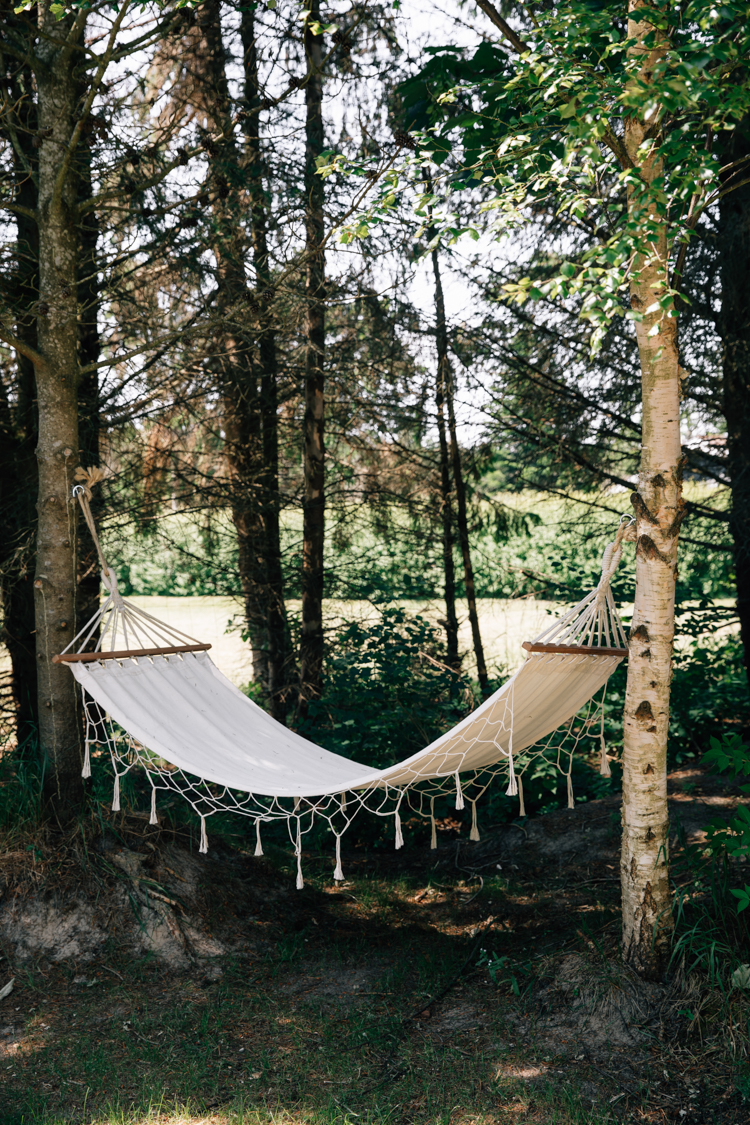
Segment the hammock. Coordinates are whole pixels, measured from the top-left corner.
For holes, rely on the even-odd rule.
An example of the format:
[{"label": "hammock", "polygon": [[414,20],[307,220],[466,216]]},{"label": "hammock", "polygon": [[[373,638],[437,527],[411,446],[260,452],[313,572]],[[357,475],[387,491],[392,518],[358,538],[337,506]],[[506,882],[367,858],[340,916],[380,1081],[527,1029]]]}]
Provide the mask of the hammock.
[{"label": "hammock", "polygon": [[[603,735],[603,708],[592,701],[627,652],[627,642],[609,587],[631,524],[622,523],[604,554],[601,581],[585,598],[531,642],[524,643],[526,662],[504,685],[461,722],[415,755],[384,769],[374,769],[324,749],[277,722],[234,686],[209,659],[207,645],[161,622],[120,595],[115,576],[103,557],[89,505],[91,479],[74,487],[99,553],[106,596],[101,607],[56,661],[67,663],[82,689],[86,722],[84,777],[91,776],[91,746],[108,747],[115,771],[113,810],[120,808],[120,779],[137,764],[144,768],[151,786],[151,823],[157,823],[157,792],[175,790],[188,799],[201,820],[201,851],[207,851],[206,818],[220,811],[235,811],[255,819],[258,855],[262,855],[261,823],[281,818],[287,821],[297,857],[297,887],[302,887],[302,840],[317,816],[326,818],[336,838],[335,878],[341,880],[340,838],[360,807],[394,819],[396,848],[402,845],[401,813],[404,806],[432,820],[432,847],[436,847],[435,796],[455,786],[457,810],[472,802],[472,839],[478,840],[476,802],[498,772],[508,774],[507,795],[518,795],[523,809],[523,774],[535,758],[551,749],[550,736],[568,723],[564,753],[558,746],[556,766],[567,777],[569,805],[573,800],[571,772],[573,752],[583,737],[599,737],[602,774],[610,775]],[[85,651],[96,635],[95,651]]]}]

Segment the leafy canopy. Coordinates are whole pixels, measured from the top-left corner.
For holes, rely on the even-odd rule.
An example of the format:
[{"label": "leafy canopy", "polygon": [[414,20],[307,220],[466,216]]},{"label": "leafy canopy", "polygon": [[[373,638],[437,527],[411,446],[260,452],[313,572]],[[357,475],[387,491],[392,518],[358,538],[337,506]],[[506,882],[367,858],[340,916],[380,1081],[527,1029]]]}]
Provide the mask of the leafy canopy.
[{"label": "leafy canopy", "polygon": [[[481,220],[499,237],[527,221],[536,211],[550,211],[589,235],[584,249],[561,259],[556,270],[541,284],[524,277],[506,287],[507,294],[521,305],[530,298],[579,298],[582,315],[594,323],[593,347],[600,345],[610,319],[621,314],[636,321],[651,313],[675,316],[682,247],[693,237],[701,215],[750,174],[744,162],[722,167],[722,137],[750,114],[750,4],[734,2],[643,3],[630,15],[649,26],[640,48],[659,50],[653,69],[644,71],[635,38],[628,37],[627,4],[610,0],[576,0],[536,13],[519,55],[507,42],[484,42],[471,54],[454,45],[428,49],[421,71],[401,85],[404,123],[415,151],[408,154],[406,138],[401,139],[404,155],[397,166],[381,157],[378,185],[367,208],[341,232],[343,243],[366,236],[374,225],[385,222],[411,189],[424,234],[429,220],[440,227],[436,237],[454,240],[464,232],[449,209],[452,193],[469,190],[477,194],[474,238]],[[625,296],[631,275],[666,228],[672,273],[646,310],[631,309]],[[330,154],[320,167],[323,176],[337,172],[374,179],[378,163]],[[631,161],[624,143],[626,118],[637,117],[646,130],[639,150]],[[432,195],[424,190],[424,170],[438,165],[440,182]],[[659,166],[654,178],[641,175],[647,162]]]}]

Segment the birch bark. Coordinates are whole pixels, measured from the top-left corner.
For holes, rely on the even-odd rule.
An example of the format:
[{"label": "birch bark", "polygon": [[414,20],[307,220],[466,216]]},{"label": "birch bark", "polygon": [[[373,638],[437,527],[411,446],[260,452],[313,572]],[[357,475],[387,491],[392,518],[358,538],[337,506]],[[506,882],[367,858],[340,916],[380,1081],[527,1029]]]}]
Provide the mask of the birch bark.
[{"label": "birch bark", "polygon": [[[621,862],[623,956],[644,976],[657,977],[664,969],[672,926],[668,866],[667,748],[678,534],[683,515],[677,323],[658,303],[669,291],[667,217],[651,190],[647,201],[643,188],[652,189],[664,172],[658,155],[659,129],[636,112],[625,118],[625,147],[635,172],[628,186],[628,216],[644,236],[649,231],[648,247],[632,265],[631,306],[644,314],[636,329],[642,376],[642,449],[638,488],[632,498],[637,519],[636,592],[629,646],[629,660],[624,719],[622,839]],[[646,87],[669,44],[664,35],[636,15],[639,0],[629,0],[628,36],[635,41],[628,58],[638,66],[638,80]]]}]

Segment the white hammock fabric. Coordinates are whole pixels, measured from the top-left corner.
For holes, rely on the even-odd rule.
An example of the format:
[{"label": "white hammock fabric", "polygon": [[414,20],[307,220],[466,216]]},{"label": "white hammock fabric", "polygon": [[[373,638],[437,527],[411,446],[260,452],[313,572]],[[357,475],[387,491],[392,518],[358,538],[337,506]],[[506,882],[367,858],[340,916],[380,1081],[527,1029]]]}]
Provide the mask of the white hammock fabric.
[{"label": "white hammock fabric", "polygon": [[[600,739],[602,773],[610,774],[603,738],[603,711],[592,701],[625,655],[626,639],[610,590],[610,580],[620,560],[628,528],[623,524],[605,552],[601,579],[596,589],[524,648],[530,651],[522,668],[463,721],[410,758],[384,769],[375,769],[323,749],[274,720],[228,680],[212,662],[203,645],[149,615],[119,594],[114,575],[102,557],[85,493],[77,492],[100,553],[107,596],[99,611],[68,647],[80,646],[76,655],[67,651],[55,659],[67,662],[82,688],[86,718],[86,753],[83,774],[89,777],[91,746],[108,747],[115,770],[114,810],[119,808],[120,778],[137,764],[145,769],[152,787],[151,822],[157,823],[157,792],[175,790],[188,799],[201,819],[201,851],[207,850],[206,818],[221,810],[239,812],[256,820],[257,854],[262,854],[260,824],[281,818],[287,821],[298,861],[297,887],[303,886],[301,867],[302,840],[317,817],[325,817],[336,837],[336,879],[342,879],[339,840],[362,806],[379,816],[394,816],[396,848],[402,845],[401,804],[432,820],[432,847],[436,846],[434,797],[455,786],[457,808],[463,808],[465,796],[472,804],[472,839],[478,839],[476,801],[499,772],[508,775],[507,794],[519,796],[523,815],[522,774],[539,754],[550,750],[554,733],[567,724],[574,744],[557,757],[557,768],[568,780],[569,804],[573,801],[571,773],[573,751],[584,737]],[[84,651],[99,628],[96,653]]]}]

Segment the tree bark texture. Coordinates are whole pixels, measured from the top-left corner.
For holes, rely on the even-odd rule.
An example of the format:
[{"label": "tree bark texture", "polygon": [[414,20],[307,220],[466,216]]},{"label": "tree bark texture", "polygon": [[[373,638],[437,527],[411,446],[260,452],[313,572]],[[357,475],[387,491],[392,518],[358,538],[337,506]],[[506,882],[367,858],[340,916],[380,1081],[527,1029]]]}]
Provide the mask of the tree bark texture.
[{"label": "tree bark texture", "polygon": [[241,11],[241,38],[243,49],[246,106],[249,112],[245,119],[245,182],[250,201],[253,268],[255,272],[258,325],[257,342],[260,372],[260,413],[262,420],[262,454],[261,507],[265,538],[266,578],[266,622],[268,642],[268,690],[273,716],[285,722],[291,686],[291,649],[284,594],[280,533],[281,496],[279,487],[278,360],[274,320],[272,278],[267,236],[270,202],[265,189],[263,156],[260,135],[260,97],[254,11],[248,6]]},{"label": "tree bark texture", "polygon": [[37,52],[43,64],[37,71],[39,129],[42,137],[38,155],[39,311],[37,326],[40,361],[35,365],[39,418],[37,458],[39,476],[37,560],[34,580],[40,740],[47,762],[47,790],[59,817],[71,812],[82,795],[81,725],[75,682],[65,664],[52,664],[51,657],[67,645],[74,635],[76,616],[77,555],[77,514],[70,496],[78,463],[78,397],[79,371],[77,301],[79,243],[76,216],[77,189],[75,164],[64,165],[74,127],[78,86],[74,73],[84,22],[79,13],[56,20],[47,0],[38,7],[41,36]]},{"label": "tree bark texture", "polygon": [[[97,247],[99,235],[98,217],[94,209],[83,212],[79,227],[79,271],[78,278],[79,358],[82,369],[100,360],[100,340],[98,328],[99,300],[99,285]],[[100,391],[98,370],[94,369],[81,375],[78,387],[79,440],[80,464],[86,468],[100,466]],[[82,622],[89,620],[99,607],[101,583],[98,556],[82,513],[76,504],[78,523],[78,576],[77,617]],[[92,198],[91,149],[83,142],[79,150],[78,201],[81,205]],[[102,490],[96,488],[89,505],[97,523],[103,507]],[[87,647],[94,651],[100,634],[97,627]],[[79,100],[85,96],[86,87],[81,85],[78,92]]]},{"label": "tree bark texture", "polygon": [[187,35],[188,64],[184,93],[190,112],[194,112],[212,138],[209,142],[211,162],[208,184],[214,221],[212,245],[217,265],[218,306],[222,321],[214,340],[214,367],[223,405],[226,457],[230,483],[230,505],[238,542],[238,559],[247,629],[252,651],[254,679],[268,692],[270,668],[267,622],[266,540],[262,517],[262,420],[258,374],[254,351],[255,319],[251,311],[245,269],[248,246],[238,209],[240,155],[230,122],[229,97],[219,0],[209,0],[186,15],[194,23]]},{"label": "tree bark texture", "polygon": [[441,381],[447,409],[451,461],[453,472],[453,483],[456,495],[456,520],[463,564],[465,586],[478,678],[483,698],[487,698],[490,693],[478,615],[475,584],[469,536],[466,490],[460,446],[458,441],[455,408],[453,372],[448,353],[447,325],[438,250],[432,250],[432,260],[435,283],[436,309],[436,332],[438,363],[443,365],[444,376]]},{"label": "tree bark texture", "polygon": [[302,586],[302,624],[300,644],[300,684],[299,711],[304,716],[309,701],[321,696],[324,647],[322,607],[324,586],[325,482],[324,409],[325,378],[324,374],[325,332],[324,182],[317,169],[317,160],[324,148],[322,63],[323,39],[312,32],[310,25],[320,20],[320,0],[312,0],[304,31],[305,53],[310,74],[305,89],[306,115],[306,145],[304,174],[307,272],[306,277],[306,344],[304,412],[304,478]]},{"label": "tree bark texture", "polygon": [[[725,194],[720,200],[718,235],[721,277],[722,303],[718,326],[723,346],[723,410],[727,427],[727,455],[732,494],[730,525],[733,543],[738,612],[745,670],[750,684],[750,185],[745,184]],[[721,164],[726,165],[750,156],[750,120],[745,120],[741,126],[726,136],[722,149]],[[747,177],[747,163],[724,185],[728,188]]]},{"label": "tree bark texture", "polygon": [[442,532],[442,550],[443,554],[446,646],[446,661],[450,667],[458,669],[460,663],[458,653],[458,624],[456,610],[456,585],[455,574],[452,493],[450,470],[450,457],[446,421],[446,390],[451,378],[443,293],[437,251],[431,252],[435,285],[437,370],[435,399],[440,463],[440,508]]},{"label": "tree bark texture", "polygon": [[[11,689],[18,747],[25,749],[36,743],[38,721],[33,578],[38,478],[36,458],[37,420],[34,362],[17,351],[14,387],[3,383],[0,398],[0,584],[3,613],[1,639],[8,649],[11,665]],[[34,213],[37,206],[37,184],[27,170],[36,164],[36,153],[31,142],[37,131],[37,118],[32,71],[28,65],[6,58],[3,79],[6,85],[6,110],[0,123],[0,132],[11,145],[13,131],[21,153],[14,148],[14,197],[20,206]],[[14,313],[14,335],[34,352],[38,349],[35,306],[38,295],[38,234],[35,220],[19,212],[15,219],[17,231],[14,266],[4,298]],[[6,12],[4,19],[6,35],[10,25],[18,23],[17,43],[25,44],[25,25]]]},{"label": "tree bark texture", "polygon": [[[624,719],[622,839],[621,862],[623,952],[625,960],[644,976],[658,977],[666,966],[672,923],[668,865],[667,748],[678,533],[683,514],[677,322],[659,309],[648,311],[669,286],[666,215],[655,202],[644,207],[639,189],[631,182],[628,191],[629,219],[644,231],[647,221],[653,233],[648,248],[634,264],[631,283],[631,306],[645,315],[636,326],[642,378],[642,451],[638,488],[632,499],[637,519],[636,588],[631,632]],[[664,173],[655,148],[639,147],[647,140],[648,124],[634,113],[625,120],[625,146],[643,182],[651,185]],[[654,46],[643,41],[654,32],[652,26],[631,16],[627,35],[637,40],[629,55],[639,63],[641,80],[647,84],[668,43],[657,32]],[[630,0],[631,14],[638,0]]]}]

